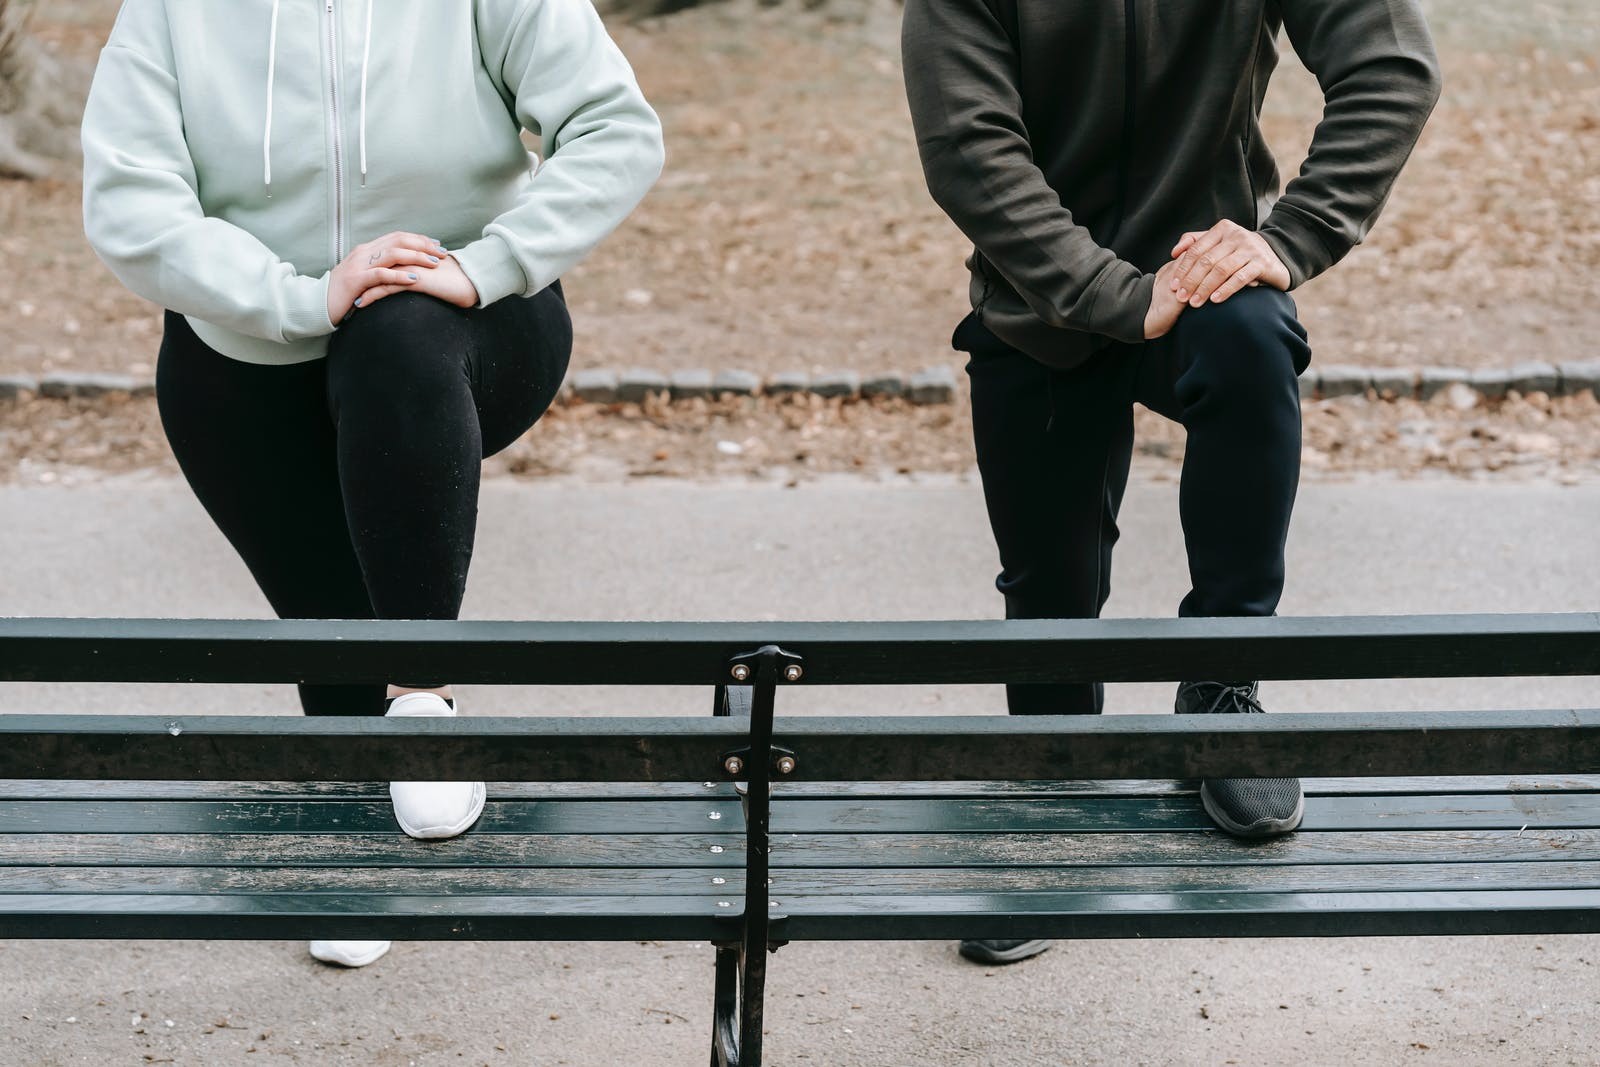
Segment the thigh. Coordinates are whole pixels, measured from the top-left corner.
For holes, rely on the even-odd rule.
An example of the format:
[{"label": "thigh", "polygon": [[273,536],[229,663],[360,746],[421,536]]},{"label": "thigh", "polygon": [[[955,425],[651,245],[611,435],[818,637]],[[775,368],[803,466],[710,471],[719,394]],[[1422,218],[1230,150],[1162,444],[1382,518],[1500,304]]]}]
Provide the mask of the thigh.
[{"label": "thigh", "polygon": [[483,456],[493,455],[511,444],[541,417],[559,393],[569,365],[573,336],[571,322],[559,281],[530,298],[510,297],[478,310],[469,318],[470,340],[469,372],[481,430]]},{"label": "thigh", "polygon": [[1109,347],[1087,365],[1070,371],[1053,370],[987,334],[957,336],[958,346],[968,345],[975,443],[990,521],[1001,557],[1002,572],[998,582],[1012,617],[1091,617],[1097,613],[1109,589],[1109,552],[1117,537],[1116,518],[1126,483],[1132,443],[1131,366],[1124,346]]},{"label": "thigh", "polygon": [[287,366],[259,366],[230,359],[203,344],[181,316],[168,311],[157,371],[157,400],[163,427],[182,471],[203,507],[239,554],[278,615],[287,618],[371,618],[372,611],[348,533],[336,469],[333,430],[324,401],[324,366],[321,360]]}]

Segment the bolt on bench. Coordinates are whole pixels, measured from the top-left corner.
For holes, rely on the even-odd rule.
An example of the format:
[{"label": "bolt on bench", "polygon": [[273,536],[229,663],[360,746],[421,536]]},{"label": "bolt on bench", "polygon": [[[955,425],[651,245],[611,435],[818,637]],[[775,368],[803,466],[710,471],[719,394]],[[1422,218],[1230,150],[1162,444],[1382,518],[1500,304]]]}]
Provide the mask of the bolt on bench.
[{"label": "bolt on bench", "polygon": [[[333,938],[710,941],[716,945],[712,1065],[760,1065],[767,951],[793,940],[1390,935],[1600,932],[1600,710],[1079,717],[773,717],[778,689],[803,685],[878,685],[893,710],[897,684],[924,683],[1600,675],[1600,614],[1060,622],[623,624],[0,619],[0,681],[353,682],[410,674],[418,661],[459,683],[715,685],[715,717],[424,719],[0,714],[0,938]],[[1213,829],[1196,798],[1197,777],[1310,776],[1304,828],[1267,843],[1238,843]],[[392,821],[386,781],[482,779],[492,782],[484,817],[467,836],[439,843],[410,840]]]}]

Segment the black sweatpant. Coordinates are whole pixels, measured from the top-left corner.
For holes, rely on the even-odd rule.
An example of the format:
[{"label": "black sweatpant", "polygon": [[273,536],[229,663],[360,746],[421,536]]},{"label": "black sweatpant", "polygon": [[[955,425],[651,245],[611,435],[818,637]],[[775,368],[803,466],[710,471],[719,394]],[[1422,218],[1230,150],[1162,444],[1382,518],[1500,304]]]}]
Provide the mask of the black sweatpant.
[{"label": "black sweatpant", "polygon": [[[1274,614],[1282,591],[1286,537],[1298,482],[1301,432],[1297,380],[1312,355],[1289,295],[1263,286],[1244,290],[1221,304],[1186,310],[1168,336],[1138,345],[1114,343],[1080,367],[1054,371],[998,339],[973,315],[961,322],[953,346],[968,353],[977,458],[1002,569],[997,582],[1009,619],[1098,618],[1109,593],[1111,557],[1132,451],[1134,402],[1182,424],[1188,432],[1179,503],[1192,587],[1179,606],[1180,616],[1265,616]],[[1008,686],[1008,706],[1013,714],[1099,713],[1103,705],[1103,686],[1094,684]]]},{"label": "black sweatpant", "polygon": [[[460,309],[423,294],[398,293],[357,311],[331,337],[326,358],[287,366],[252,365],[223,356],[203,343],[181,315],[168,311],[157,369],[157,399],[163,427],[182,471],[205,509],[242,558],[279,617],[321,619],[451,619],[459,613],[474,541],[481,460],[512,443],[549,408],[565,376],[573,336],[559,283],[530,298],[508,298],[482,309]],[[383,714],[386,682],[430,688],[448,680],[426,677],[341,686],[301,685],[299,694],[306,714]]]}]

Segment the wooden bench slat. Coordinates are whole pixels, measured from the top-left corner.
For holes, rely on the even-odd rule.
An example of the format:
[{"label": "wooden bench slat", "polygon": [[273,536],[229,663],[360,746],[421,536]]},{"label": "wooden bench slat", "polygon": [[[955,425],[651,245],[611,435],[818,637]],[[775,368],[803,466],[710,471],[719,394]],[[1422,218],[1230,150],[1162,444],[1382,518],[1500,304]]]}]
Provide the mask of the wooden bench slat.
[{"label": "wooden bench slat", "polygon": [[1224,892],[951,894],[922,896],[812,896],[791,893],[780,899],[782,920],[775,923],[775,936],[801,940],[922,939],[1051,937],[1064,939],[1154,937],[1309,936],[1323,937],[1452,934],[1600,933],[1600,889],[1403,892]]},{"label": "wooden bench slat", "polygon": [[[98,833],[264,833],[401,835],[388,798],[380,800],[152,801],[0,801],[0,834],[93,832]],[[482,817],[469,833],[477,837],[507,834],[647,834],[700,833],[710,829],[743,829],[743,814],[736,796],[665,801],[487,801]]]},{"label": "wooden bench slat", "polygon": [[162,867],[111,865],[94,867],[26,866],[0,868],[0,895],[49,893],[92,894],[306,893],[311,894],[489,895],[618,896],[707,896],[728,900],[730,893],[743,894],[743,869],[710,866],[654,869],[621,868],[529,867],[411,868],[399,867]]},{"label": "wooden bench slat", "polygon": [[442,867],[475,866],[685,868],[708,866],[742,869],[744,838],[741,833],[649,835],[619,834],[590,837],[579,835],[468,835],[443,843],[418,842],[404,835],[275,834],[38,834],[0,836],[0,873],[8,866],[101,866],[110,865],[268,867],[292,865],[310,867]]},{"label": "wooden bench slat", "polygon": [[617,941],[638,940],[706,941],[737,938],[739,910],[736,898],[724,909],[713,896],[477,896],[374,894],[0,894],[0,938],[262,939],[553,940]]},{"label": "wooden bench slat", "polygon": [[1568,614],[1241,618],[777,623],[207,620],[28,618],[0,619],[0,680],[57,681],[359,682],[405,675],[425,662],[433,673],[465,683],[618,684],[717,684],[725,679],[729,658],[772,642],[807,658],[806,683],[859,684],[1110,681],[1173,681],[1201,677],[1266,678],[1454,677],[1600,674],[1600,614]]},{"label": "wooden bench slat", "polygon": [[[0,800],[247,800],[264,799],[387,798],[387,782],[241,782],[0,779]],[[1125,779],[1068,781],[886,782],[786,782],[778,785],[776,795],[782,799],[844,796],[882,798],[992,796],[1176,796],[1196,793],[1197,779]],[[1480,793],[1600,792],[1600,775],[1505,775],[1362,778],[1306,778],[1302,784],[1307,795],[1462,795]],[[500,800],[594,799],[678,799],[735,796],[731,782],[547,782],[489,782],[489,797]]]},{"label": "wooden bench slat", "polygon": [[1267,864],[1410,862],[1493,862],[1531,859],[1582,860],[1600,859],[1600,830],[1506,830],[1298,832],[1285,838],[1257,843],[1238,842],[1216,831],[1201,833],[1162,833],[914,834],[820,834],[774,838],[772,869],[829,867],[978,866],[1049,866]]},{"label": "wooden bench slat", "polygon": [[[1213,826],[1195,797],[1078,797],[986,798],[784,799],[773,804],[773,833],[1030,833],[1069,829],[1075,832],[1207,831]],[[0,834],[47,833],[263,833],[399,835],[388,799],[270,800],[242,801],[0,801]],[[1307,799],[1303,831],[1401,829],[1582,828],[1600,825],[1600,794],[1578,793],[1455,795],[1451,796],[1314,796]],[[676,800],[489,801],[472,835],[530,834],[699,833],[712,823],[742,828],[743,814],[737,797],[699,797]]]},{"label": "wooden bench slat", "polygon": [[[929,833],[1022,833],[1070,829],[1076,832],[1202,831],[1215,829],[1196,797],[1120,798],[1047,798],[912,799],[902,800],[778,799],[773,806],[773,833],[843,833],[866,832]],[[1600,793],[1556,793],[1548,794],[1480,794],[1461,796],[1315,796],[1307,798],[1303,831],[1393,829],[1583,828],[1600,826]]]},{"label": "wooden bench slat", "polygon": [[[1540,861],[1525,862],[1302,865],[998,868],[785,869],[773,872],[772,896],[865,896],[1092,891],[1106,893],[1217,891],[1430,891],[1452,889],[1600,889],[1600,862]],[[712,867],[669,869],[471,867],[467,868],[151,867],[129,866],[81,867],[32,866],[0,868],[0,895],[45,893],[156,894],[236,893],[524,895],[683,896],[708,895],[721,899],[743,894],[743,871]]]}]

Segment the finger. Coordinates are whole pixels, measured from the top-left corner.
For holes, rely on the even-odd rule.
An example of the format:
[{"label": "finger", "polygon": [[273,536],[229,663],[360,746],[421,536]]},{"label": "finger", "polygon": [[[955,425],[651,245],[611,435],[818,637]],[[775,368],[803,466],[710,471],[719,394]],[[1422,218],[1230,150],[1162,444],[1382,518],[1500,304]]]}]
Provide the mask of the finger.
[{"label": "finger", "polygon": [[443,260],[442,255],[405,248],[394,247],[390,249],[378,265],[390,267],[416,266],[426,268],[437,267]]},{"label": "finger", "polygon": [[1212,303],[1222,303],[1246,287],[1253,287],[1259,285],[1258,279],[1261,272],[1260,264],[1252,260],[1245,267],[1228,279],[1211,294],[1209,298]]},{"label": "finger", "polygon": [[1215,290],[1230,278],[1254,261],[1248,251],[1239,247],[1221,258],[1215,267],[1200,280],[1188,302],[1193,307],[1202,306]]},{"label": "finger", "polygon": [[359,283],[368,289],[382,285],[394,285],[402,287],[411,287],[420,280],[420,275],[416,270],[379,267],[362,272]]},{"label": "finger", "polygon": [[[1184,259],[1180,259],[1176,279],[1176,292],[1179,300],[1188,301],[1203,279],[1208,275],[1225,259],[1234,253],[1236,247],[1224,238],[1210,241],[1203,240],[1188,252]],[[1186,268],[1184,264],[1189,257],[1193,258]]]},{"label": "finger", "polygon": [[1181,299],[1187,299],[1187,294],[1193,291],[1195,285],[1215,263],[1220,254],[1219,250],[1228,237],[1221,229],[1221,223],[1216,227],[1200,236],[1178,260],[1175,280],[1177,284],[1174,290],[1179,292]]},{"label": "finger", "polygon": [[367,289],[355,302],[352,308],[357,309],[365,308],[389,295],[408,290],[411,286],[387,285],[381,285]]},{"label": "finger", "polygon": [[1200,231],[1192,231],[1182,235],[1177,245],[1175,245],[1171,253],[1171,258],[1175,258],[1185,251],[1197,240],[1204,234]]}]

